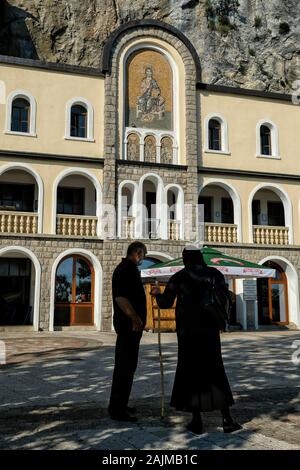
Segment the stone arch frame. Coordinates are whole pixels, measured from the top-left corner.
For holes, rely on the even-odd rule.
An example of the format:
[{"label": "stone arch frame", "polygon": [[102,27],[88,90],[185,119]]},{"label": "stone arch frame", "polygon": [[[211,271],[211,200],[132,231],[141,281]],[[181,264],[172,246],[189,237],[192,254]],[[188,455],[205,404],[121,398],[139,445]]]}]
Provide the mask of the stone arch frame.
[{"label": "stone arch frame", "polygon": [[134,20],[122,25],[111,33],[104,47],[101,59],[101,67],[103,73],[111,73],[112,65],[112,52],[115,44],[120,36],[123,34],[135,29],[146,27],[154,29],[159,29],[174,36],[180,40],[186,47],[192,56],[196,73],[196,78],[197,82],[201,82],[201,67],[199,57],[195,48],[185,35],[178,29],[168,24],[158,20],[150,19],[144,20]]},{"label": "stone arch frame", "polygon": [[44,200],[44,188],[43,181],[39,174],[28,164],[16,162],[13,162],[0,167],[0,176],[6,172],[16,170],[23,171],[29,173],[34,179],[38,187],[38,208],[37,212],[38,216],[38,233],[43,233],[43,222]]},{"label": "stone arch frame", "polygon": [[69,176],[75,175],[79,175],[84,177],[90,180],[94,187],[96,191],[96,214],[98,222],[97,225],[97,236],[99,237],[101,233],[101,220],[102,198],[102,192],[101,183],[93,173],[88,170],[83,168],[79,168],[71,167],[59,173],[55,180],[53,184],[52,203],[52,234],[56,234],[56,228],[57,206],[57,193],[58,187],[61,181],[65,178]]},{"label": "stone arch frame", "polygon": [[35,270],[35,276],[34,297],[33,320],[33,327],[34,331],[39,331],[39,323],[40,301],[41,279],[41,266],[39,261],[36,255],[32,251],[25,247],[21,246],[15,246],[11,245],[0,249],[0,258],[3,254],[7,254],[10,252],[18,252],[26,255],[30,259],[34,266]]},{"label": "stone arch frame", "polygon": [[65,258],[69,256],[76,255],[81,255],[90,261],[93,267],[95,275],[94,286],[94,314],[95,324],[97,331],[101,331],[102,311],[102,292],[103,272],[101,264],[98,258],[89,250],[84,249],[78,247],[65,250],[57,256],[52,265],[51,272],[50,304],[49,315],[49,331],[54,331],[54,318],[55,296],[55,285],[56,275],[57,269],[61,261]]},{"label": "stone arch frame", "polygon": [[289,196],[287,192],[280,186],[274,183],[269,183],[265,182],[267,183],[262,183],[257,185],[251,192],[249,196],[248,203],[248,208],[249,230],[249,237],[250,243],[253,243],[253,235],[252,212],[252,202],[255,195],[259,190],[264,189],[269,190],[275,193],[280,199],[284,207],[285,222],[285,226],[289,228],[289,244],[293,245],[293,219],[292,204]]},{"label": "stone arch frame", "polygon": [[186,116],[185,129],[186,139],[185,150],[189,172],[189,178],[190,182],[186,196],[186,202],[195,205],[197,201],[197,183],[198,131],[195,117],[198,111],[199,104],[197,100],[196,81],[200,80],[200,64],[199,59],[193,47],[185,37],[174,28],[154,20],[144,20],[124,25],[112,34],[105,46],[102,59],[103,68],[107,73],[105,81],[105,95],[106,99],[105,114],[105,128],[111,132],[105,132],[105,151],[106,157],[104,165],[104,185],[105,203],[114,205],[116,192],[108,189],[115,185],[116,177],[115,161],[119,154],[122,144],[120,135],[117,109],[119,105],[119,86],[118,81],[120,64],[119,59],[123,48],[131,41],[137,39],[146,41],[150,38],[158,39],[165,42],[173,47],[181,57],[185,72],[185,112]]},{"label": "stone arch frame", "polygon": [[[196,89],[196,83],[201,81],[201,71],[199,58],[194,48],[185,36],[179,31],[171,26],[155,20],[139,20],[124,24],[112,33],[104,47],[102,58],[102,69],[105,73],[104,140],[104,149],[103,190],[104,204],[117,207],[117,169],[120,149],[123,145],[122,139],[119,127],[119,59],[123,49],[130,41],[139,40],[147,40],[151,38],[155,38],[168,44],[181,56],[182,64],[185,73],[185,77],[181,84],[181,92],[185,98],[185,106],[184,110],[185,116],[185,148],[188,182],[184,201],[192,207],[196,207],[197,203],[198,181],[198,156],[200,152],[199,143],[199,130],[197,124],[197,116],[200,116],[200,102],[198,93]],[[112,311],[111,304],[103,305],[102,313],[104,318],[110,318]],[[191,233],[195,232],[196,220],[194,216],[191,226]],[[104,265],[102,269],[110,276],[109,268]]]},{"label": "stone arch frame", "polygon": [[[36,120],[37,106],[36,101],[34,97],[30,92],[24,90],[18,89],[20,90],[15,90],[10,93],[7,98],[6,116],[5,127],[5,133],[10,133],[22,136],[36,137]],[[12,109],[13,101],[18,98],[23,98],[28,101],[30,105],[29,122],[29,132],[23,132],[11,131]]]},{"label": "stone arch frame", "polygon": [[266,261],[273,261],[277,263],[284,271],[286,275],[288,284],[287,288],[288,294],[288,304],[289,310],[288,314],[289,318],[289,321],[295,323],[300,328],[300,321],[299,298],[299,280],[297,272],[295,268],[291,262],[287,259],[274,253],[274,255],[267,256],[257,263],[263,265]]},{"label": "stone arch frame", "polygon": [[[121,200],[123,186],[129,188],[132,194],[132,205],[133,217],[137,217],[137,209],[138,187],[138,183],[135,182],[131,180],[124,180],[119,184],[118,189],[118,223],[117,227],[118,233],[118,237],[122,237],[122,207]],[[136,231],[136,225],[135,227],[135,233]]]},{"label": "stone arch frame", "polygon": [[223,180],[215,179],[209,179],[202,184],[200,188],[198,194],[198,198],[201,194],[201,192],[206,186],[211,185],[219,186],[228,192],[233,202],[234,210],[234,224],[237,225],[237,241],[242,243],[242,211],[241,200],[239,195],[236,189],[230,183]]}]

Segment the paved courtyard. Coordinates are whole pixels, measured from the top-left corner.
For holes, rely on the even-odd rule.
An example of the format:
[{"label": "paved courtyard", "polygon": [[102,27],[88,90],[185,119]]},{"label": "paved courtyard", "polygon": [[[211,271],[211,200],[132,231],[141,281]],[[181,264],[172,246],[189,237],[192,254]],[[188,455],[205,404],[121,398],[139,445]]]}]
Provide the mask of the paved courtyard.
[{"label": "paved courtyard", "polygon": [[189,420],[189,414],[176,412],[168,407],[176,363],[177,346],[175,333],[163,333],[163,345],[166,399],[166,416],[164,420],[160,420],[160,377],[157,342],[157,335],[150,332],[144,334],[140,352],[140,360],[132,393],[131,405],[138,407],[138,424],[121,424],[110,420],[106,411],[113,368],[115,335],[111,333],[85,332],[70,332],[48,333],[0,333],[0,339],[5,342],[8,363],[0,366],[0,449],[7,449],[176,449],[300,449],[300,365],[293,364],[291,358],[293,351],[292,342],[300,339],[300,331],[229,332],[222,335],[224,364],[235,396],[234,416],[243,424],[243,430],[226,436],[222,431],[220,415],[216,412],[206,413],[203,418],[206,432],[199,437],[186,431],[185,426]]}]

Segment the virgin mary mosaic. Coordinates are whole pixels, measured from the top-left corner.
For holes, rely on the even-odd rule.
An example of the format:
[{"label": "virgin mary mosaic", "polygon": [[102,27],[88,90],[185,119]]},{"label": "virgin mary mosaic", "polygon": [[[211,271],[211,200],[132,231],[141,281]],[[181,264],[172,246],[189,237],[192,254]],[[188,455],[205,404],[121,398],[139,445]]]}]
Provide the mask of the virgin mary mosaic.
[{"label": "virgin mary mosaic", "polygon": [[134,55],[129,59],[127,67],[127,88],[126,125],[129,127],[137,127],[169,130],[173,130],[172,95],[172,71],[170,65],[163,55],[155,51],[149,50],[145,50]]}]

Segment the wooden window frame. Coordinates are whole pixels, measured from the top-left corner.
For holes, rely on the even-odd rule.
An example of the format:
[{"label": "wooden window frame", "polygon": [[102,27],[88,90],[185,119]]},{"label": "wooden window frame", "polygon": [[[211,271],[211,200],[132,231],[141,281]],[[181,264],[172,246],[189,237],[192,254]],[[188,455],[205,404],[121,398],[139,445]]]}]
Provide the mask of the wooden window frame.
[{"label": "wooden window frame", "polygon": [[[77,254],[67,256],[62,259],[57,267],[55,279],[55,285],[56,283],[57,271],[60,265],[67,259],[72,258],[72,302],[55,302],[55,307],[70,308],[70,319],[69,326],[95,326],[95,321],[94,317],[95,309],[94,299],[95,295],[94,293],[95,287],[95,272],[92,263],[87,259],[83,255]],[[76,259],[81,259],[89,266],[91,273],[91,301],[82,303],[76,302]],[[75,308],[79,305],[84,308],[92,308],[92,323],[79,323],[79,324],[75,322]]]}]

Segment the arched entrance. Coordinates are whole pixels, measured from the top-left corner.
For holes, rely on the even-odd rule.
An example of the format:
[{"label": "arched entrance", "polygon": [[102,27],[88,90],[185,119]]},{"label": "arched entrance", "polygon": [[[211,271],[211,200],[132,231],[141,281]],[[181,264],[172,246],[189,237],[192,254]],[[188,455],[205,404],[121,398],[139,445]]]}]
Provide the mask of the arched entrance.
[{"label": "arched entrance", "polygon": [[242,240],[241,223],[241,206],[240,197],[233,186],[220,180],[207,180],[201,187],[198,198],[198,203],[202,209],[200,212],[200,222],[204,222],[204,231],[203,235],[205,241],[235,243]]},{"label": "arched entrance", "polygon": [[3,326],[21,325],[32,326],[36,332],[39,328],[40,285],[41,281],[41,267],[36,255],[26,248],[21,246],[9,246],[0,249],[0,325]]},{"label": "arched entrance", "polygon": [[258,279],[257,283],[258,303],[258,321],[260,325],[273,324],[289,324],[288,287],[287,277],[282,267],[273,261],[266,261],[264,265],[276,270],[276,278],[266,278]]},{"label": "arched entrance", "polygon": [[56,271],[55,284],[55,298],[54,321],[54,326],[94,325],[94,290],[95,278],[93,266],[86,258],[80,255],[74,254],[63,259],[59,264]]}]

